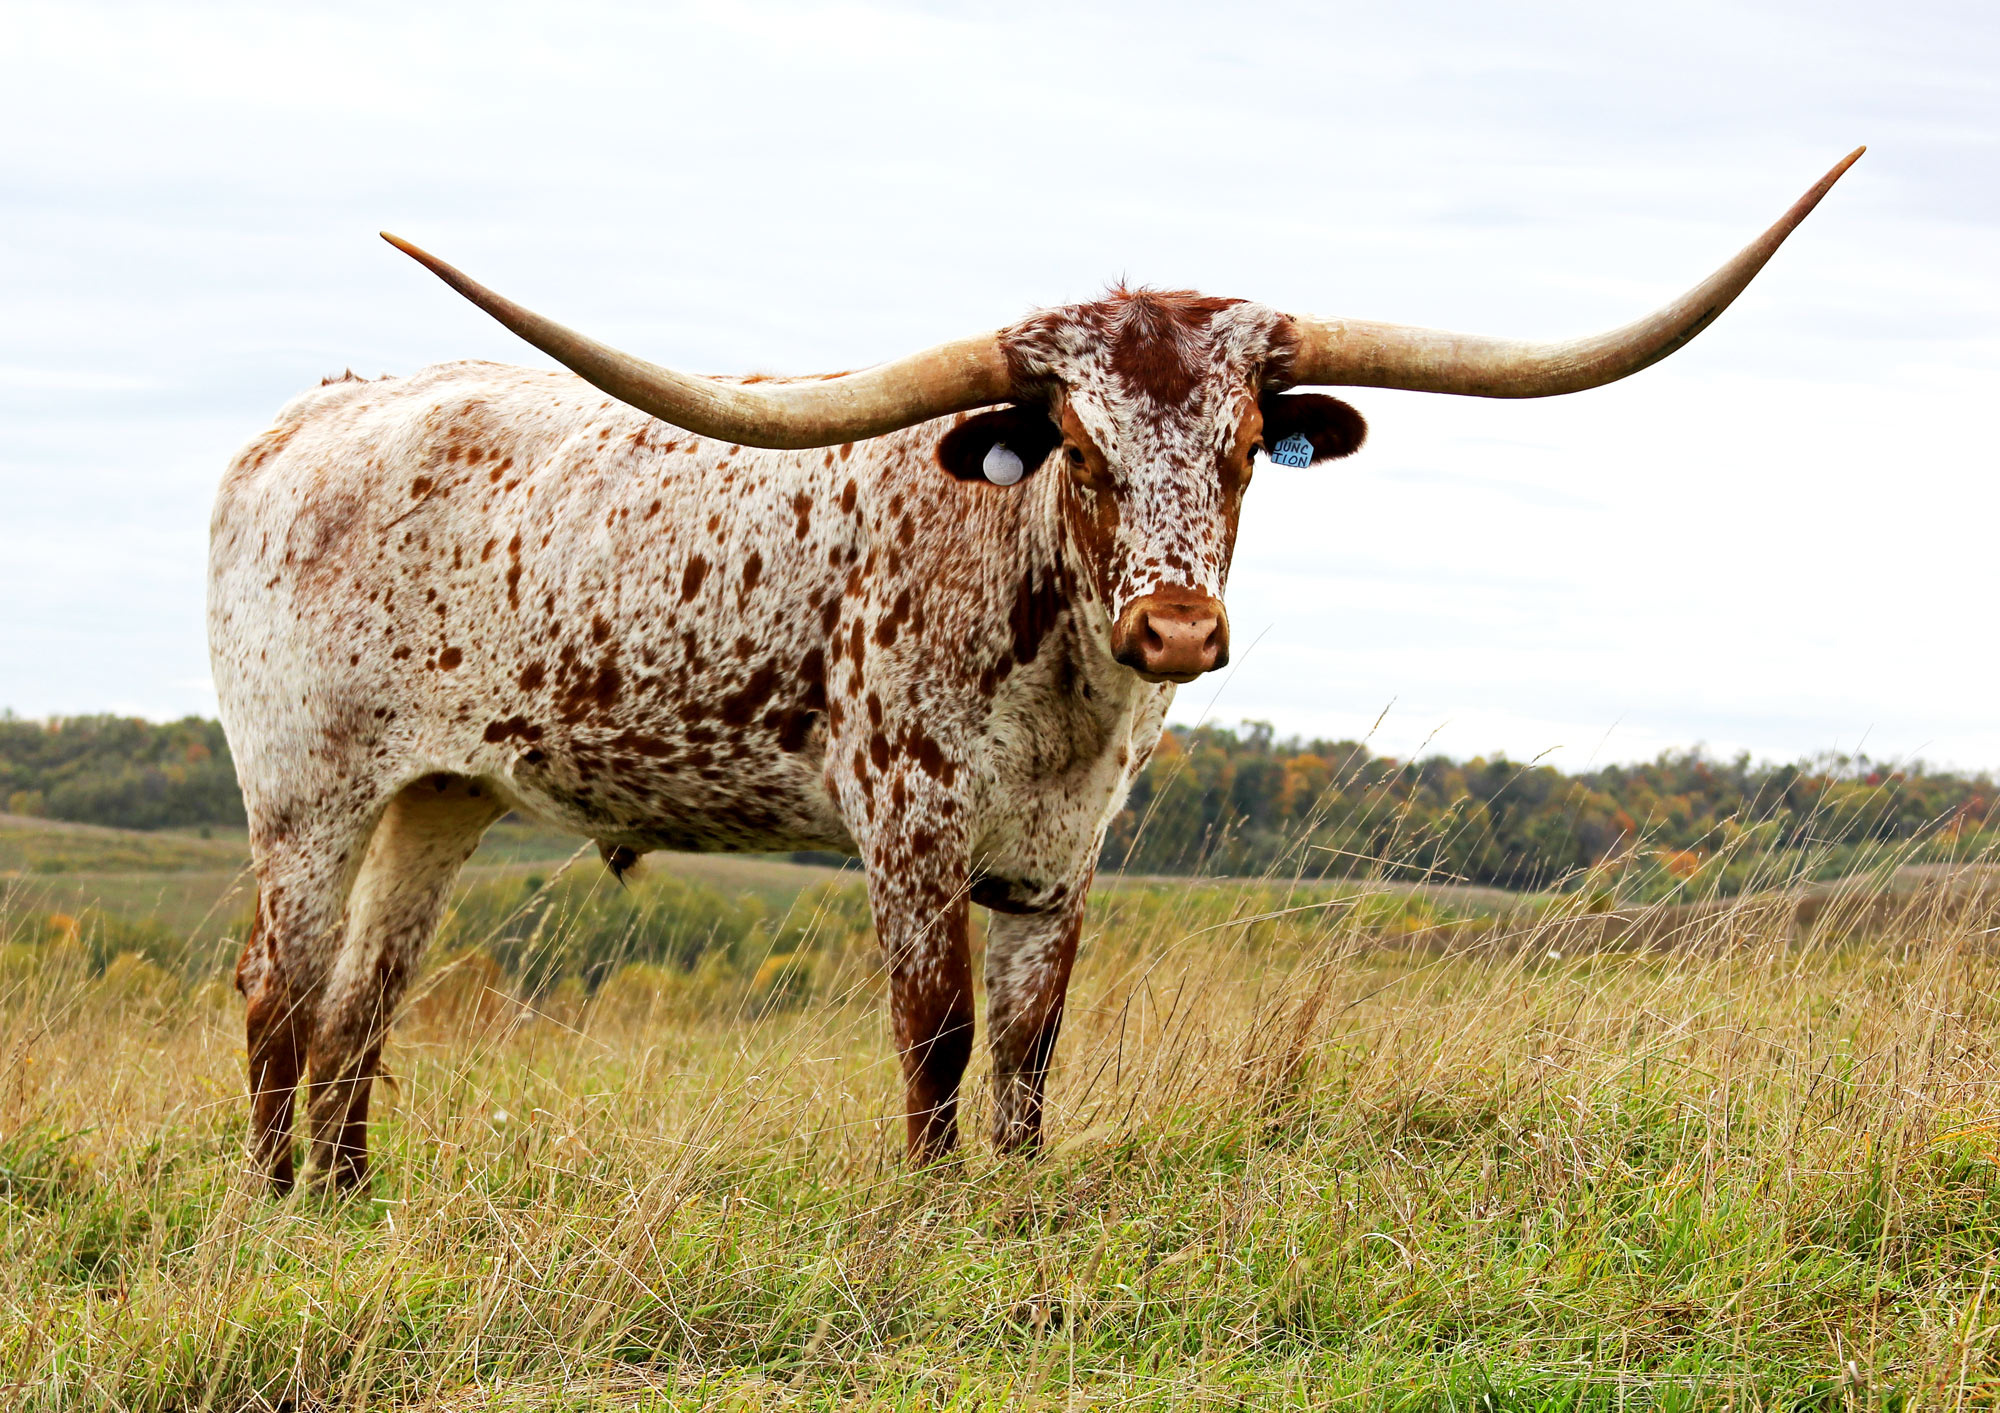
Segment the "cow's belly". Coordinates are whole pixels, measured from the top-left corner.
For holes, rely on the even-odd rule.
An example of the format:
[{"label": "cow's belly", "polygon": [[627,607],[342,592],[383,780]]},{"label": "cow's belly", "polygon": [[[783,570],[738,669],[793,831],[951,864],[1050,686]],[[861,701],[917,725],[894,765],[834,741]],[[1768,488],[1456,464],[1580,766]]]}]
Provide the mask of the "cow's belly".
[{"label": "cow's belly", "polygon": [[609,844],[624,845],[638,851],[758,852],[809,849],[852,851],[855,844],[824,785],[821,752],[811,748],[791,752],[754,742],[694,743],[665,733],[621,732],[618,736],[547,738],[514,755],[497,774],[520,808],[548,824]]}]

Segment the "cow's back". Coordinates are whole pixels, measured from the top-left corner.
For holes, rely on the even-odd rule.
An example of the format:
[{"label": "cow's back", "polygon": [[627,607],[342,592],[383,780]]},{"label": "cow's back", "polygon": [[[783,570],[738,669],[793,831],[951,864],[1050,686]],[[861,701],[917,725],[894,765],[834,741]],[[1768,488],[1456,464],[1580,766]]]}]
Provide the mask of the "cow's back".
[{"label": "cow's back", "polygon": [[397,379],[337,381],[298,398],[228,468],[211,526],[210,636],[217,690],[254,819],[287,815],[340,791],[388,792],[431,770],[496,781],[524,807],[585,834],[657,847],[776,847],[843,840],[820,781],[810,675],[823,624],[798,606],[835,599],[860,527],[823,515],[814,526],[796,505],[834,503],[834,457],[749,451],[696,439],[610,399],[570,375],[460,362]]}]

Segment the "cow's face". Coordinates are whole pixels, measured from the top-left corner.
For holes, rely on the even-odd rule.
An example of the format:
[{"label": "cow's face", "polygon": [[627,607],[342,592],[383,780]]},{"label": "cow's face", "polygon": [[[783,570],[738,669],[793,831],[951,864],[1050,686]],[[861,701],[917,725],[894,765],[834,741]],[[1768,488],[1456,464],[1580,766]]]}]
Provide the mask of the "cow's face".
[{"label": "cow's face", "polygon": [[1294,339],[1286,317],[1262,305],[1189,295],[1117,291],[1103,301],[1039,313],[1002,335],[1017,387],[1038,390],[1043,398],[971,418],[943,440],[939,460],[956,475],[1008,483],[1019,473],[1018,494],[1037,486],[1055,499],[1080,590],[1100,609],[1111,655],[1149,681],[1186,682],[1228,661],[1229,631],[1223,599],[1243,498],[1259,455],[1268,450],[1312,461],[1347,455],[1359,446],[1366,431],[1358,412],[1331,397],[1276,392],[1286,383]]}]

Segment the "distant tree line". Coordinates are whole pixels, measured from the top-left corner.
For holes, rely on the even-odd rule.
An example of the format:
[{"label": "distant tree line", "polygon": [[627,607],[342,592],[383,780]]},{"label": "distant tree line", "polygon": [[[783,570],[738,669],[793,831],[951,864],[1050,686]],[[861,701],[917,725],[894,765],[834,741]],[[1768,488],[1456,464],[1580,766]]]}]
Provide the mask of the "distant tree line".
[{"label": "distant tree line", "polygon": [[[1268,725],[1246,722],[1239,728],[1174,729],[1164,737],[1107,837],[1103,866],[1137,873],[1338,876],[1373,873],[1520,888],[1547,887],[1610,864],[1643,866],[1668,879],[1751,869],[1754,860],[1789,851],[1849,849],[1913,839],[1962,850],[1984,840],[1997,792],[1992,779],[1832,755],[1784,765],[1713,759],[1698,751],[1669,752],[1646,764],[1608,766],[1577,774],[1504,758],[1397,760],[1353,741],[1279,740]],[[0,713],[0,805],[12,813],[138,829],[243,825],[244,813],[226,741],[218,723],[194,717],[163,724],[105,715],[31,721]]]},{"label": "distant tree line", "polygon": [[0,805],[9,813],[135,829],[244,825],[245,815],[228,747],[219,723],[194,717],[163,724],[110,715],[28,720],[0,713]]},{"label": "distant tree line", "polygon": [[1608,766],[1576,774],[1496,756],[1457,761],[1441,756],[1405,761],[1374,754],[1357,741],[1277,740],[1268,724],[1246,723],[1238,730],[1206,726],[1165,736],[1106,839],[1104,866],[1142,873],[1337,876],[1371,873],[1402,879],[1428,878],[1520,889],[1554,886],[1597,868],[1643,866],[1671,880],[1705,873],[1730,891],[1724,869],[1738,882],[1774,856],[1812,852],[1834,873],[1872,847],[1922,840],[1938,855],[1982,848],[1996,788],[1992,779],[1834,754],[1782,765],[1754,763],[1747,753],[1721,762],[1698,750],[1670,751],[1645,764]]}]

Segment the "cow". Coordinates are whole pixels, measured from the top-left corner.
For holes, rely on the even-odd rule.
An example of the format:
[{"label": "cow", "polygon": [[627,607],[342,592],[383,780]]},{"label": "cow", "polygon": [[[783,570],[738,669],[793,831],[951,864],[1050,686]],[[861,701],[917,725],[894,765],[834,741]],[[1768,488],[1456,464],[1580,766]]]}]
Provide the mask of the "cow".
[{"label": "cow", "polygon": [[251,1164],[276,1191],[294,1183],[293,1102],[307,1081],[308,1176],[335,1191],[366,1188],[368,1099],[387,1028],[464,863],[489,825],[512,811],[595,841],[616,866],[649,851],[839,850],[860,857],[887,976],[910,1162],[936,1161],[956,1144],[958,1091],[975,1036],[968,905],[991,912],[984,966],[997,1148],[1032,1151],[1042,1139],[1044,1090],[1102,837],[1161,733],[1175,689],[1230,660],[1223,598],[1243,501],[1259,456],[1296,465],[1349,456],[1363,443],[1364,419],[1343,400],[1292,388],[1366,386],[1488,397],[1562,395],[1627,377],[1681,347],[1729,304],[1860,152],[1856,151],[1708,281],[1652,316],[1595,339],[1532,345],[1387,324],[1298,316],[1250,301],[1126,287],[865,371],[796,379],[692,377],[621,353],[541,317],[392,235],[386,238],[569,372],[459,361],[384,380],[333,379],[293,401],[227,468],[213,513],[208,612],[214,678],[248,813],[258,900],[235,977],[246,1002]]}]

